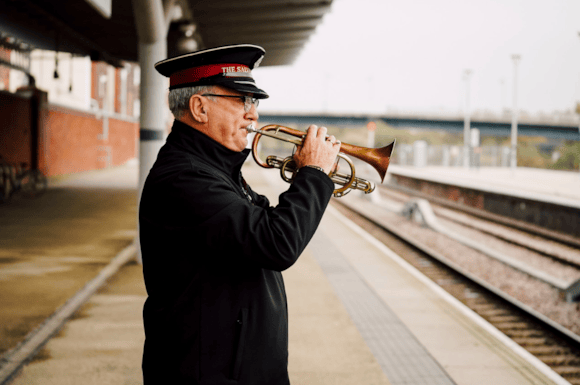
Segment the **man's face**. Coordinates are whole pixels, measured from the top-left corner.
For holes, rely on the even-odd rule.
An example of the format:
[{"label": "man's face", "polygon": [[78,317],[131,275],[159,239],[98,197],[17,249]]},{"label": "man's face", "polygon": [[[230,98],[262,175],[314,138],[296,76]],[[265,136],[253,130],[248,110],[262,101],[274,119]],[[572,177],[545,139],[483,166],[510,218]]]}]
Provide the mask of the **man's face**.
[{"label": "man's face", "polygon": [[[214,100],[207,100],[208,126],[208,131],[206,134],[227,148],[231,150],[240,152],[245,149],[248,143],[246,127],[251,124],[257,125],[258,115],[255,106],[252,106],[249,112],[245,112],[243,99],[238,98],[218,97],[206,97]],[[215,87],[211,93],[219,95],[229,95],[244,96],[244,94],[238,92],[224,87]]]}]

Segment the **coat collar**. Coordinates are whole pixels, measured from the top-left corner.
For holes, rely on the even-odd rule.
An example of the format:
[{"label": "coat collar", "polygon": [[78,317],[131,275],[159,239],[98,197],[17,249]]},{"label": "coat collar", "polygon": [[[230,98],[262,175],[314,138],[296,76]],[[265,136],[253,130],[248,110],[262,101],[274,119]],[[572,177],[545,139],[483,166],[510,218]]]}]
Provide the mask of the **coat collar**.
[{"label": "coat collar", "polygon": [[167,142],[187,152],[195,155],[202,159],[207,163],[216,167],[227,174],[237,179],[242,166],[251,151],[248,149],[238,152],[228,149],[208,136],[200,132],[194,128],[175,119],[171,132],[167,138]]}]

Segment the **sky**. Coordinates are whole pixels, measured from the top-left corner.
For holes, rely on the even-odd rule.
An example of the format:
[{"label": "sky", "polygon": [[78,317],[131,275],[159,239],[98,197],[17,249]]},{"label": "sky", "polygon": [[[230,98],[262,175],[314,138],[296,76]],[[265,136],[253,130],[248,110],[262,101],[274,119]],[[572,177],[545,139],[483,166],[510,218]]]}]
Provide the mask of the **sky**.
[{"label": "sky", "polygon": [[[270,94],[270,98],[261,102],[259,110],[269,112],[320,112],[378,114],[389,112],[456,113],[485,110],[496,113],[513,106],[514,84],[514,55],[521,55],[517,67],[516,97],[518,109],[531,114],[573,110],[580,98],[580,0],[334,0],[331,8],[292,65],[256,68],[253,73],[258,85]],[[465,80],[465,70],[471,70],[469,81]]]}]

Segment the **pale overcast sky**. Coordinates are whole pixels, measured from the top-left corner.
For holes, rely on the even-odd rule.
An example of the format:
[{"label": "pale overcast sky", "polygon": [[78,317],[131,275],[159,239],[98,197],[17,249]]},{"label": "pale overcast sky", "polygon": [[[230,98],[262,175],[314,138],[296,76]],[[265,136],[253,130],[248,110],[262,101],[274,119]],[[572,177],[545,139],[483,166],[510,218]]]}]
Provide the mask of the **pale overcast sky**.
[{"label": "pale overcast sky", "polygon": [[473,71],[470,82],[470,110],[490,110],[496,112],[512,106],[513,74],[512,54],[521,54],[518,70],[518,104],[521,109],[533,113],[573,109],[580,96],[580,0],[334,0],[332,7],[293,65],[287,66],[258,68],[253,72],[258,84],[270,94],[270,99],[262,102],[260,111],[380,113],[390,110],[426,112],[438,111],[455,112],[463,109],[465,102],[465,84],[463,74],[466,69]]}]

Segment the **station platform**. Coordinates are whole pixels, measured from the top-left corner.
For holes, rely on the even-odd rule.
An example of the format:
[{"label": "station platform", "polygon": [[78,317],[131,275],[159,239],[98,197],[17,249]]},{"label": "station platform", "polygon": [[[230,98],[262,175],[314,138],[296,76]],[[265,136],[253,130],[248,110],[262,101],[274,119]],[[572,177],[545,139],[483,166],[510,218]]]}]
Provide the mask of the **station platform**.
[{"label": "station platform", "polygon": [[[314,238],[296,264],[284,273],[289,305],[290,341],[289,371],[292,385],[389,384],[471,384],[567,384],[560,377],[502,338],[498,332],[407,264],[398,256],[343,216],[330,206]],[[12,381],[13,385],[120,384],[141,384],[141,358],[143,341],[142,306],[146,296],[139,264],[133,261],[126,264],[64,324],[60,332],[48,341],[36,359],[25,365]],[[54,183],[58,188],[44,205],[82,205],[88,196],[65,193],[68,186],[85,186],[84,194],[101,194],[102,190],[90,187],[106,185],[108,189],[136,187],[137,166],[134,162],[117,168],[82,174]],[[113,223],[128,213],[136,216],[135,203],[130,200],[103,218],[96,215],[102,208],[89,204],[77,213],[77,221],[47,220],[36,228],[46,226],[54,234],[75,231],[71,226],[84,226],[87,231],[95,230],[95,237],[111,236],[97,222]],[[244,176],[253,189],[267,196],[274,203],[287,186],[276,171],[259,169],[252,161],[244,167]],[[0,205],[0,216],[7,221],[6,215],[14,215],[13,220],[21,220],[19,210],[5,210]],[[43,253],[41,240],[35,242],[35,252]],[[25,234],[18,239],[26,250],[28,240]],[[53,270],[45,270],[39,273],[50,279]],[[4,263],[0,270],[11,267],[11,263]],[[7,279],[22,279],[16,274]],[[79,247],[87,240],[79,239]]]},{"label": "station platform", "polygon": [[514,170],[504,167],[484,167],[474,168],[429,166],[423,167],[401,166],[393,164],[388,167],[387,179],[393,174],[397,174],[424,179],[436,182],[503,194],[555,202],[580,208],[580,171],[562,171],[519,167]]},{"label": "station platform", "polygon": [[517,168],[513,170],[508,168],[492,167],[471,168],[455,167],[418,167],[391,165],[386,182],[391,188],[432,201],[439,204],[471,212],[473,214],[516,227],[526,231],[551,237],[569,245],[580,247],[580,173],[576,171],[562,171],[528,168]]}]

